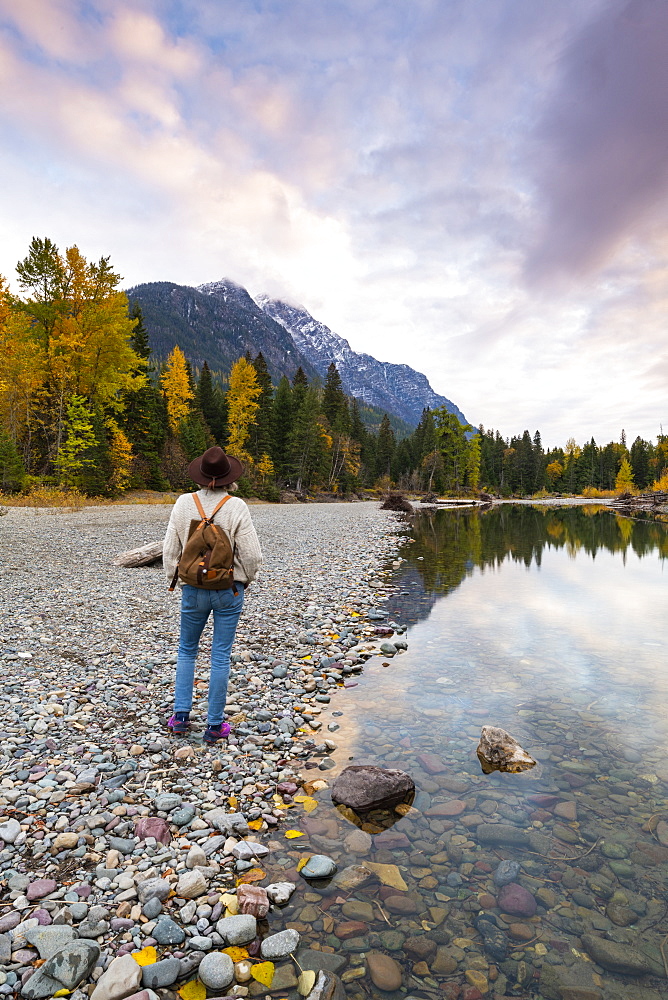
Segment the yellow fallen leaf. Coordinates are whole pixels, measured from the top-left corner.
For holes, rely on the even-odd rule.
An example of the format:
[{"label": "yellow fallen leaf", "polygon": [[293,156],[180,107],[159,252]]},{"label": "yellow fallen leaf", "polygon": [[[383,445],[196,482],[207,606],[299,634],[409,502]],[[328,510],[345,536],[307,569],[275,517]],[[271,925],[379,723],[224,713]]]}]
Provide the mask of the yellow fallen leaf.
[{"label": "yellow fallen leaf", "polygon": [[238,804],[238,800],[235,795],[230,795],[228,798],[228,803],[230,807],[231,808],[235,810]]},{"label": "yellow fallen leaf", "polygon": [[299,873],[306,864],[307,864],[310,859],[310,855],[305,857],[300,858],[296,869]]},{"label": "yellow fallen leaf", "polygon": [[309,796],[300,794],[301,795],[295,795],[294,797],[294,801],[298,803],[302,803],[306,801],[308,797]]},{"label": "yellow fallen leaf", "polygon": [[232,946],[222,949],[223,953],[227,954],[232,960],[235,963],[249,958],[249,954],[247,949],[239,946]]},{"label": "yellow fallen leaf", "polygon": [[71,991],[67,989],[63,988],[53,994],[53,997],[62,997],[70,995]]},{"label": "yellow fallen leaf", "polygon": [[312,655],[307,655],[301,658],[305,661],[310,661],[312,657],[310,656]]},{"label": "yellow fallen leaf", "polygon": [[305,970],[300,975],[298,979],[297,988],[300,995],[306,997],[311,991],[315,983],[316,977],[315,971],[309,970]]},{"label": "yellow fallen leaf", "polygon": [[361,614],[355,611],[351,611],[353,612],[349,612],[350,617],[359,617],[362,615]]},{"label": "yellow fallen leaf", "polygon": [[264,962],[254,965],[251,969],[251,976],[257,981],[269,989],[273,980],[275,967],[273,962]]},{"label": "yellow fallen leaf", "polygon": [[196,978],[188,982],[177,991],[182,998],[182,1000],[206,1000],[206,988],[202,982]]},{"label": "yellow fallen leaf", "polygon": [[318,801],[314,798],[308,797],[303,801],[303,806],[306,813],[310,813],[314,811],[318,806]]},{"label": "yellow fallen leaf", "polygon": [[379,878],[382,884],[386,885],[399,890],[406,891],[408,887],[396,865],[371,862],[365,861],[363,867],[367,868],[375,873]]},{"label": "yellow fallen leaf", "polygon": [[139,951],[132,952],[132,956],[137,964],[143,967],[146,966],[151,965],[157,962],[157,952],[155,948],[156,947],[148,946]]},{"label": "yellow fallen leaf", "polygon": [[302,831],[294,830],[287,830],[284,835],[286,839],[293,839],[304,836],[304,834]]},{"label": "yellow fallen leaf", "polygon": [[255,831],[261,830],[263,823],[263,819],[257,819],[248,822],[249,828]]},{"label": "yellow fallen leaf", "polygon": [[261,881],[266,877],[266,873],[261,868],[252,868],[236,878],[236,885],[238,886],[244,884]]},{"label": "yellow fallen leaf", "polygon": [[237,896],[231,893],[224,893],[220,900],[221,904],[226,908],[227,915],[237,915],[239,912],[239,902]]}]

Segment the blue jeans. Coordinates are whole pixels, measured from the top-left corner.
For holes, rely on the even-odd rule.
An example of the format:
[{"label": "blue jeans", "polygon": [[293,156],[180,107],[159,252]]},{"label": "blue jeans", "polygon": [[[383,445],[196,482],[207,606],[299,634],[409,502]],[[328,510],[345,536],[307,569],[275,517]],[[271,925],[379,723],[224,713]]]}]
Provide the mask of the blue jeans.
[{"label": "blue jeans", "polygon": [[214,627],[211,654],[211,666],[208,696],[207,724],[217,726],[223,721],[230,667],[230,653],[244,600],[244,584],[236,583],[239,595],[235,596],[233,589],[219,590],[209,590],[183,585],[181,606],[180,639],[176,669],[175,694],[175,712],[190,712],[192,705],[195,664],[201,633],[212,611]]}]

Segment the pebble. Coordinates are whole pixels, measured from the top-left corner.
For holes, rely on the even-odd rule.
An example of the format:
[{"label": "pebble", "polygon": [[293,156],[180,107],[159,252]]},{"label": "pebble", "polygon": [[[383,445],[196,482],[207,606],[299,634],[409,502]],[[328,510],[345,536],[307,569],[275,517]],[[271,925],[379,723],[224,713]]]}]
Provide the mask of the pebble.
[{"label": "pebble", "polygon": [[61,925],[41,926],[29,929],[25,935],[27,941],[36,947],[41,959],[49,959],[73,940],[76,936],[75,930],[66,924]]},{"label": "pebble", "polygon": [[521,885],[512,882],[502,886],[498,894],[498,904],[502,912],[506,912],[515,916],[529,917],[533,916],[536,911],[537,905],[535,897]]},{"label": "pebble", "polygon": [[234,965],[231,958],[227,954],[217,951],[204,956],[198,968],[198,977],[209,990],[223,990],[234,981]]},{"label": "pebble", "polygon": [[217,933],[230,945],[244,945],[251,941],[255,938],[257,931],[257,924],[255,916],[248,914],[240,914],[219,919],[216,925]]},{"label": "pebble", "polygon": [[25,895],[27,900],[30,901],[41,899],[53,892],[57,889],[57,883],[52,879],[38,879],[28,885]]},{"label": "pebble", "polygon": [[336,873],[338,867],[335,861],[326,855],[316,855],[312,856],[301,870],[300,874],[307,879],[318,879],[330,877]]},{"label": "pebble", "polygon": [[21,825],[16,819],[11,818],[0,823],[0,839],[11,844],[17,839],[21,832]]},{"label": "pebble", "polygon": [[493,880],[495,885],[500,887],[515,881],[520,871],[520,866],[519,862],[508,860],[501,861],[493,875]]},{"label": "pebble", "polygon": [[201,896],[207,891],[207,881],[200,871],[192,870],[183,873],[179,879],[176,888],[176,894],[182,898],[191,899]]},{"label": "pebble", "polygon": [[185,938],[185,933],[178,923],[169,917],[161,915],[152,931],[153,938],[161,945],[177,945],[182,943]]},{"label": "pebble", "polygon": [[142,985],[151,988],[165,988],[171,986],[176,980],[180,974],[180,962],[178,958],[167,958],[142,968]]},{"label": "pebble", "polygon": [[275,961],[275,960],[286,957],[296,950],[299,944],[300,939],[300,935],[298,931],[294,929],[287,929],[264,938],[261,945],[261,954],[263,959]]},{"label": "pebble", "polygon": [[402,968],[396,960],[387,955],[377,952],[370,952],[367,956],[366,961],[373,984],[380,989],[389,992],[397,990],[402,986]]},{"label": "pebble", "polygon": [[270,902],[278,906],[285,906],[289,901],[296,888],[296,884],[289,882],[279,882],[277,883],[272,883],[266,886],[267,895]]},{"label": "pebble", "polygon": [[121,1000],[129,995],[140,985],[142,978],[142,969],[131,955],[127,954],[113,959],[109,966],[99,979],[91,995],[91,1000]]}]

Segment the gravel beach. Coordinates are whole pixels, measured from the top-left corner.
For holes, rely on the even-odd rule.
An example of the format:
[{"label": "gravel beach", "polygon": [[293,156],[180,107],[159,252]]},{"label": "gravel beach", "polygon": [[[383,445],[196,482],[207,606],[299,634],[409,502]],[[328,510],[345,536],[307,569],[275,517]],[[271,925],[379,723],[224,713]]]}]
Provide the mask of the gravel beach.
[{"label": "gravel beach", "polygon": [[[116,554],[162,537],[171,509],[165,505],[93,507],[74,512],[11,508],[0,520],[0,658],[2,669],[0,820],[0,996],[46,997],[66,988],[75,999],[113,1000],[135,994],[169,997],[192,977],[206,952],[209,994],[259,995],[241,958],[235,965],[218,949],[244,943],[252,956],[287,958],[296,942],[274,941],[257,930],[252,906],[238,916],[237,881],[257,866],[296,792],[303,779],[325,778],[336,744],[320,730],[319,712],[342,685],[350,685],[368,657],[379,650],[373,611],[389,591],[383,569],[406,527],[401,519],[371,503],[298,506],[257,505],[250,508],[266,558],[259,582],[250,588],[237,634],[226,713],[235,728],[231,740],[209,749],[201,740],[206,713],[208,639],[205,631],[198,663],[192,735],[183,741],[169,736],[164,725],[171,712],[180,600],[167,592],[162,567],[124,570],[111,565]],[[277,906],[291,890],[270,890],[268,900]],[[148,948],[142,964],[128,953]],[[254,849],[239,845],[248,837],[258,839]]]}]

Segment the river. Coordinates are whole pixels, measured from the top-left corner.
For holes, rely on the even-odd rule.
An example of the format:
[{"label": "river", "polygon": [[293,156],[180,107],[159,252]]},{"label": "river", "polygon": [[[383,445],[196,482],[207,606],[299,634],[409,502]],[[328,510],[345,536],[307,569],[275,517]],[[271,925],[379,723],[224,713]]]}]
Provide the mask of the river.
[{"label": "river", "polygon": [[[666,996],[666,895],[668,887],[668,695],[666,598],[668,537],[665,526],[619,518],[604,508],[502,505],[487,511],[439,511],[418,516],[406,538],[394,576],[396,593],[379,607],[385,624],[407,625],[408,650],[393,656],[373,656],[355,686],[334,699],[322,722],[338,745],[335,770],[310,772],[330,783],[347,764],[373,764],[407,771],[418,791],[408,815],[367,815],[361,830],[332,805],[328,790],[314,792],[318,808],[293,820],[304,835],[277,862],[293,870],[298,858],[321,852],[343,866],[368,862],[389,866],[381,882],[340,893],[313,886],[283,913],[284,924],[294,926],[343,978],[350,996],[476,997],[506,995],[587,1000],[614,998],[645,1000]],[[483,724],[503,727],[539,762],[524,774],[482,773],[475,751]],[[399,990],[380,991],[368,976],[375,954],[396,960],[404,978]],[[509,887],[497,870],[500,861],[518,862]]]}]

